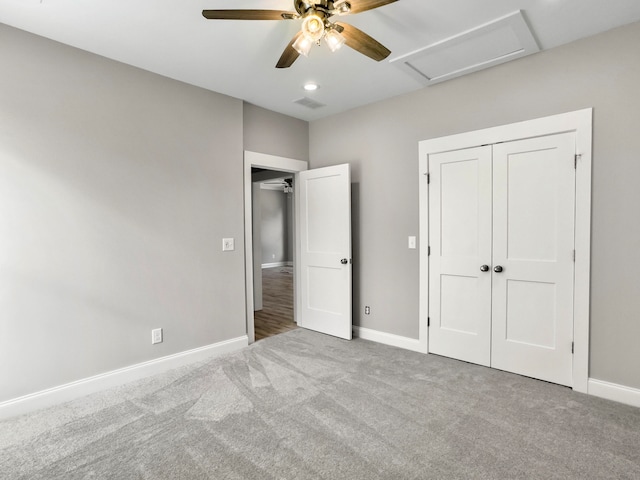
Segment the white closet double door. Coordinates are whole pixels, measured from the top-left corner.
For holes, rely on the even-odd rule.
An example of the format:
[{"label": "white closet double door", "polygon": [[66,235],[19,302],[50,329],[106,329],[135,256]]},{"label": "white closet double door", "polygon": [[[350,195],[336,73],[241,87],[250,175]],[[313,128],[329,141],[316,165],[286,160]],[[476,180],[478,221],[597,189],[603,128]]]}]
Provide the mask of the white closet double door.
[{"label": "white closet double door", "polygon": [[565,133],[437,154],[429,155],[429,241],[431,252],[429,259],[429,352],[570,386],[572,382],[574,271],[575,133]]}]

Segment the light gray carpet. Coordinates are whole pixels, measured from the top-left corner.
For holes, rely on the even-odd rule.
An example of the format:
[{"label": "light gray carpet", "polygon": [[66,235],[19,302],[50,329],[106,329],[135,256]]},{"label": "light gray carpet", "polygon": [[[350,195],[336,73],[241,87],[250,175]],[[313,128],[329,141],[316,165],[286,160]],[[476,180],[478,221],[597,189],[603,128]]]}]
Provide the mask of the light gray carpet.
[{"label": "light gray carpet", "polygon": [[640,409],[581,395],[558,386],[449,359],[410,352],[361,340],[347,342],[300,329],[259,342],[240,352],[187,367],[26,416],[0,422],[0,479],[25,479],[275,479],[517,479],[640,479]]}]

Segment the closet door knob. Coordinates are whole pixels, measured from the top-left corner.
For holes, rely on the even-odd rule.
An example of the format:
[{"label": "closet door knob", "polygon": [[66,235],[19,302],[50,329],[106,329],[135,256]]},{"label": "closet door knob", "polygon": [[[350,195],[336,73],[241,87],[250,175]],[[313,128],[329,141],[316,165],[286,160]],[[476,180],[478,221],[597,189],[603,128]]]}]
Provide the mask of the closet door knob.
[{"label": "closet door knob", "polygon": [[480,267],[480,271],[483,272],[488,272],[489,270],[489,266],[485,264]]},{"label": "closet door knob", "polygon": [[503,271],[503,267],[499,265],[494,267],[494,272],[499,273],[501,273]]}]

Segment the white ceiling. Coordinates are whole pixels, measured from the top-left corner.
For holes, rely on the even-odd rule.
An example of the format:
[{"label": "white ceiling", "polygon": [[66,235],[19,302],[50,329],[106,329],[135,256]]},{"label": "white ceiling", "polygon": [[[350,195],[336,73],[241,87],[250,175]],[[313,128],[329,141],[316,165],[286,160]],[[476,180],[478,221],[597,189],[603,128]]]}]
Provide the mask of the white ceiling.
[{"label": "white ceiling", "polygon": [[[390,61],[521,9],[539,46],[543,50],[640,20],[640,0],[404,0],[373,10],[340,18],[341,22],[351,23],[378,40],[393,52],[389,58],[378,63],[346,47],[333,54],[324,46],[314,47],[308,58],[300,57],[289,70],[274,68],[284,48],[299,29],[300,21],[249,21],[205,20],[200,13],[204,9],[260,9],[293,10],[292,0],[0,0],[0,22],[181,81],[245,100],[259,106],[305,120],[312,120],[425,87]],[[327,106],[314,110],[292,103],[305,95]],[[321,88],[313,93],[303,92],[302,85],[309,81],[319,82]]]}]

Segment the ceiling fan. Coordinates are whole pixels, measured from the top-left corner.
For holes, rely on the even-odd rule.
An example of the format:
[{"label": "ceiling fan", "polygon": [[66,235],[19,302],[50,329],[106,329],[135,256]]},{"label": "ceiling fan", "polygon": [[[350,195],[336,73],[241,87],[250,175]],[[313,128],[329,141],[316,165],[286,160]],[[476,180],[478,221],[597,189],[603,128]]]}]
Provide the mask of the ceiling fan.
[{"label": "ceiling fan", "polygon": [[358,13],[384,6],[399,0],[294,0],[295,12],[276,10],[259,10],[255,9],[239,10],[203,10],[202,15],[208,19],[233,20],[290,20],[303,19],[301,31],[297,33],[285,49],[275,68],[289,68],[301,54],[307,57],[313,44],[319,44],[323,38],[331,51],[335,51],[346,45],[376,61],[380,61],[388,57],[391,52],[377,41],[357,28],[345,23],[329,21],[331,17]]},{"label": "ceiling fan", "polygon": [[263,185],[270,187],[274,189],[281,189],[285,193],[293,193],[293,178],[281,178],[279,179],[275,179],[270,181],[262,182],[262,186]]}]

